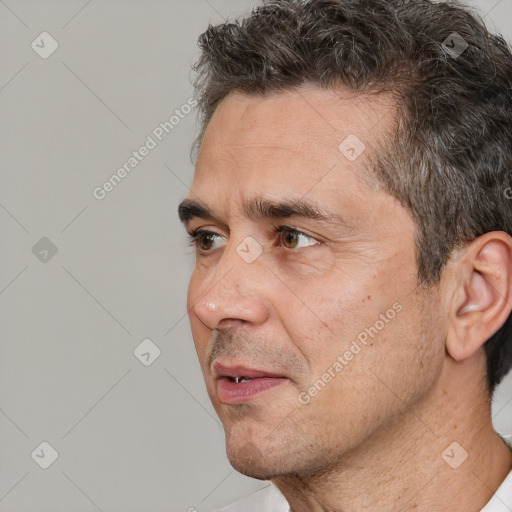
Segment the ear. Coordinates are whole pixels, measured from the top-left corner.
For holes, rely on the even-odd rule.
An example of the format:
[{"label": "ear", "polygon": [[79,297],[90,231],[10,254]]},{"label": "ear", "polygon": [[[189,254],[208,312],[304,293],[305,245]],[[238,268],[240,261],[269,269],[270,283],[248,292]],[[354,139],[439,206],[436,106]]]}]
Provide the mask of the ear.
[{"label": "ear", "polygon": [[452,268],[449,274],[450,283],[447,284],[451,288],[446,349],[452,358],[459,361],[469,358],[505,323],[512,309],[512,238],[506,233],[500,231],[487,233],[475,239],[464,248],[463,257],[451,261]]}]

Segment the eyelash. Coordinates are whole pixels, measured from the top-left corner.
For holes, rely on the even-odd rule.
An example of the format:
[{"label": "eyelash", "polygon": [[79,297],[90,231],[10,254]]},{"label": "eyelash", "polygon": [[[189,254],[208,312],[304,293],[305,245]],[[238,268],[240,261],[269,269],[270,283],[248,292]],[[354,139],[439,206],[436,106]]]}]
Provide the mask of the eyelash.
[{"label": "eyelash", "polygon": [[[217,233],[199,228],[188,234],[189,242],[189,246],[193,247],[200,252],[210,252],[207,250],[199,249],[198,244],[199,237],[202,235],[207,235],[222,236]],[[318,242],[318,240],[304,232],[294,227],[290,226],[276,226],[275,229],[274,235],[281,235],[286,232],[292,233],[305,236],[309,238]],[[292,248],[287,250],[293,250]]]},{"label": "eyelash", "polygon": [[189,246],[197,248],[199,250],[197,245],[199,236],[203,234],[215,234],[213,232],[201,229],[197,229],[188,234],[189,244]]}]

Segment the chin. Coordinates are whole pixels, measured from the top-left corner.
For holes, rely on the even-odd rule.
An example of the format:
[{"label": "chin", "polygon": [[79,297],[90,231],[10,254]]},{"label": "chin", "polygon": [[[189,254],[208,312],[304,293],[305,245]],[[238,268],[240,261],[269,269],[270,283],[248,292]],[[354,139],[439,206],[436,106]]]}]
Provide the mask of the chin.
[{"label": "chin", "polygon": [[343,460],[343,455],[336,455],[331,448],[327,449],[317,446],[312,448],[318,450],[313,452],[297,445],[290,446],[285,443],[281,445],[247,442],[235,443],[231,440],[227,445],[227,457],[233,468],[240,473],[259,480],[273,480],[281,477],[297,479],[304,481],[323,478],[338,468]]},{"label": "chin", "polygon": [[[295,455],[285,448],[279,449],[275,446],[270,446],[262,452],[258,446],[251,442],[247,442],[240,446],[227,445],[227,456],[230,463],[235,470],[244,475],[260,480],[269,480],[284,476],[299,476],[304,472],[299,469],[303,464],[293,456]],[[309,473],[306,469],[305,473]]]},{"label": "chin", "polygon": [[227,456],[230,463],[236,471],[250,477],[261,480],[268,480],[280,473],[276,465],[276,461],[271,459],[275,456],[275,452],[264,455],[256,444],[248,442],[240,446],[233,446],[232,443],[227,445]]}]

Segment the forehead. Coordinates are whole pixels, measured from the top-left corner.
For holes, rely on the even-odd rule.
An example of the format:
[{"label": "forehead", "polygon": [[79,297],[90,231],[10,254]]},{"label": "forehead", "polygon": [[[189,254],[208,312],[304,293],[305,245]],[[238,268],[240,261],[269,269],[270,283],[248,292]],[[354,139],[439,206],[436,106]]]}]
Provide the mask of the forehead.
[{"label": "forehead", "polygon": [[270,93],[262,95],[250,95],[234,92],[228,95],[217,107],[206,130],[201,152],[209,152],[213,145],[245,146],[248,150],[254,146],[271,145],[275,147],[279,146],[293,150],[305,150],[311,146],[320,146],[330,151],[337,150],[340,143],[350,134],[358,136],[370,149],[384,140],[395,122],[396,112],[396,105],[393,97],[388,94],[360,94],[340,89],[325,89],[314,86],[305,86],[297,89]]},{"label": "forehead", "polygon": [[341,90],[327,90],[316,87],[303,87],[297,90],[261,95],[230,94],[220,103],[207,128],[199,154],[192,188],[198,195],[221,193],[226,190],[247,196],[249,191],[262,195],[278,196],[284,192],[299,196],[309,193],[332,195],[339,187],[362,193],[362,186],[372,181],[369,163],[373,154],[378,151],[393,127],[396,109],[391,97],[383,95],[375,96],[359,95]]}]

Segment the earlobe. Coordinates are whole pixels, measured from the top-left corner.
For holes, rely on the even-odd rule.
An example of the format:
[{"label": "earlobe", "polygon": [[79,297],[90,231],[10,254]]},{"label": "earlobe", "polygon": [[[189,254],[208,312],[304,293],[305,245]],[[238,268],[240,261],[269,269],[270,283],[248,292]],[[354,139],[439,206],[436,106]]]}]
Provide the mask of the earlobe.
[{"label": "earlobe", "polygon": [[453,359],[460,361],[470,357],[504,324],[512,309],[512,238],[504,232],[490,232],[475,239],[467,247],[463,258],[453,264],[457,269],[452,275],[454,289],[450,308],[446,350]]}]

